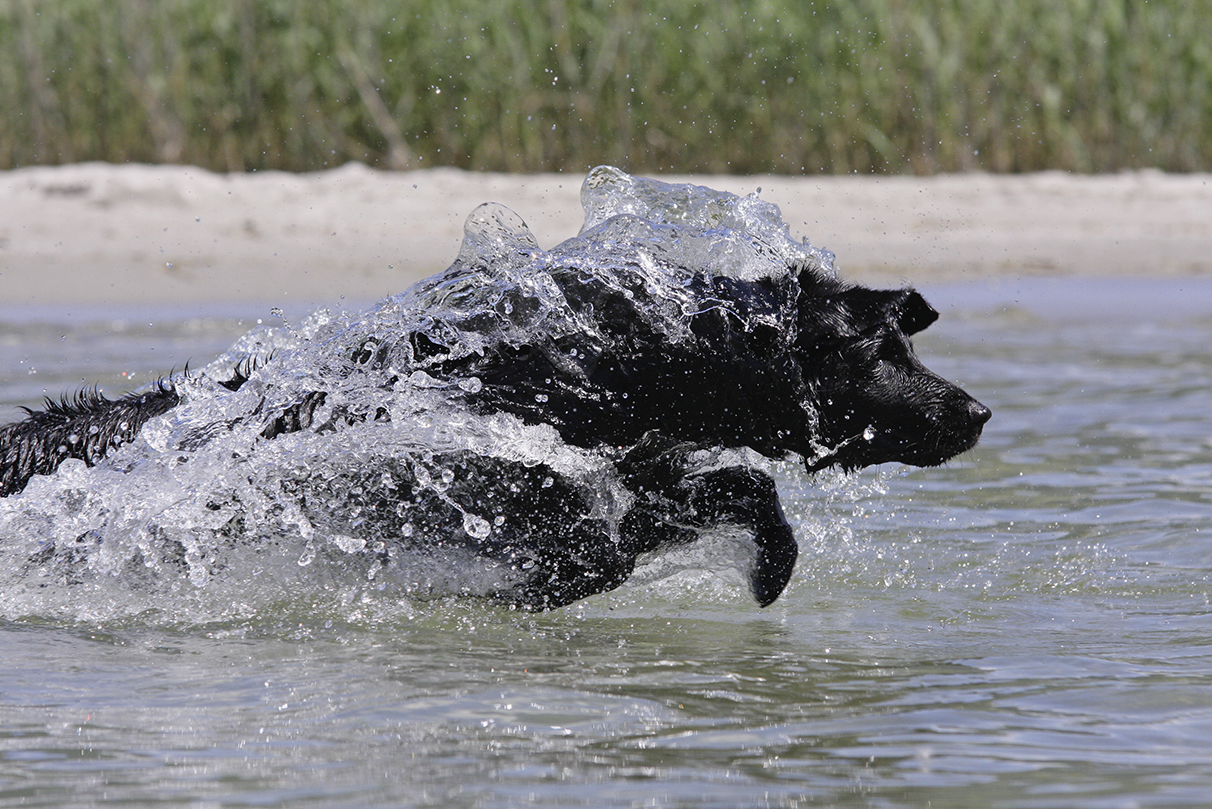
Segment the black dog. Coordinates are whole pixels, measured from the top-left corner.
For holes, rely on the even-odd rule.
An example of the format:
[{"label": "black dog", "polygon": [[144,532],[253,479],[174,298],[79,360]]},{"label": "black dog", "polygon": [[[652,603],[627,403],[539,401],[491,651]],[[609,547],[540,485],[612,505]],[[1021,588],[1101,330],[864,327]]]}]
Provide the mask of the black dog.
[{"label": "black dog", "polygon": [[[502,573],[490,596],[530,609],[552,608],[615,587],[628,577],[639,555],[696,538],[703,529],[730,523],[751,531],[757,550],[750,586],[761,606],[773,602],[789,580],[798,550],[769,475],[744,465],[720,463],[720,450],[748,448],[770,458],[801,456],[809,472],[835,466],[850,470],[891,460],[929,467],[975,446],[991,411],[919,364],[908,338],[934,321],[938,315],[915,290],[879,291],[849,285],[810,269],[750,280],[695,274],[677,289],[681,299],[661,308],[641,277],[555,266],[544,269],[565,316],[558,328],[535,329],[535,320],[552,317],[516,287],[497,294],[495,306],[427,320],[425,330],[357,337],[357,346],[329,370],[346,385],[361,375],[380,388],[419,373],[470,415],[509,414],[527,425],[550,425],[567,445],[602,459],[628,502],[607,509],[594,506],[602,494],[549,463],[524,462],[469,449],[426,452],[423,462],[384,456],[334,477],[303,473],[280,484],[324,532],[372,539],[365,547],[381,566],[431,548],[457,549],[494,567]],[[178,385],[172,381],[111,401],[94,393],[63,401],[0,429],[0,495],[20,493],[32,476],[51,473],[67,457],[97,465],[115,447],[134,438],[145,423],[179,405]],[[327,436],[345,425],[392,422],[387,409],[325,408],[329,393],[319,388],[278,406],[265,394],[254,412],[262,442],[301,432]],[[480,270],[465,267],[429,282],[431,296],[474,278]],[[253,371],[247,366],[221,385],[234,393],[242,389]],[[208,504],[232,512],[237,534],[239,502]],[[440,470],[448,477],[440,487],[431,483]]]},{"label": "black dog", "polygon": [[[934,466],[974,446],[991,411],[919,364],[908,337],[932,324],[938,314],[913,290],[879,291],[842,283],[804,246],[794,242],[783,255],[804,256],[805,265],[769,261],[781,221],[741,220],[744,240],[727,243],[762,256],[761,272],[723,272],[701,259],[729,236],[719,228],[721,204],[739,212],[737,198],[691,187],[666,186],[599,168],[586,180],[586,193],[608,195],[588,203],[586,232],[545,254],[512,213],[485,205],[470,219],[464,249],[452,268],[381,304],[361,319],[314,335],[305,345],[270,355],[254,349],[222,379],[187,374],[111,402],[93,391],[60,401],[0,430],[0,496],[14,495],[70,458],[128,473],[155,459],[178,465],[218,446],[202,467],[236,483],[200,487],[184,532],[212,531],[223,541],[256,545],[278,530],[325,537],[366,566],[367,576],[468,561],[484,575],[468,590],[528,609],[549,609],[620,585],[645,553],[691,541],[717,525],[738,526],[754,538],[751,591],[763,607],[776,599],[789,580],[798,550],[771,477],[744,460],[744,453],[800,458],[809,472],[835,467],[851,470],[887,461]],[[43,547],[29,563],[67,568],[105,538],[96,529]],[[646,194],[662,195],[702,223],[617,213],[611,193],[631,206]],[[162,541],[160,562],[188,562],[183,543],[196,541]],[[274,462],[230,476],[221,470],[260,454]],[[168,413],[170,428],[148,438],[145,424]],[[172,533],[149,523],[141,535],[162,538]]]}]

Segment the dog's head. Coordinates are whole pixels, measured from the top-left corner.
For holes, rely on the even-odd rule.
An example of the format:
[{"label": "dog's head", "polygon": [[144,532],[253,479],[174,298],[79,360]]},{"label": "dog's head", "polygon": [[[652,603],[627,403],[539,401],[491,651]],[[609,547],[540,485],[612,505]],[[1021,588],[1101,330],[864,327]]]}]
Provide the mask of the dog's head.
[{"label": "dog's head", "polygon": [[968,394],[927,369],[919,361],[909,338],[935,321],[939,315],[915,290],[874,290],[858,287],[823,289],[818,279],[801,276],[796,347],[809,395],[808,407],[815,413],[817,433],[813,447],[803,450],[809,472],[835,466],[848,470],[891,461],[921,466],[937,465],[975,446],[991,412]]}]

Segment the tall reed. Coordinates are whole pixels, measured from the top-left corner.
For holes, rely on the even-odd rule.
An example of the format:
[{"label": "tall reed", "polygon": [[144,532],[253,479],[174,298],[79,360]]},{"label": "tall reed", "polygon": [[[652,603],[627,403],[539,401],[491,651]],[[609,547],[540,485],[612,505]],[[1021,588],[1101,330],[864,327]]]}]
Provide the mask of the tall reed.
[{"label": "tall reed", "polygon": [[1054,168],[1085,172],[1149,166],[1175,171],[1212,169],[1212,0],[851,0],[832,3],[804,0],[251,0],[0,0],[0,167],[85,160],[186,162],[221,170],[311,170],[355,160],[386,167],[449,165],[507,171],[575,170],[606,161],[640,171],[847,172],[1021,171]]}]

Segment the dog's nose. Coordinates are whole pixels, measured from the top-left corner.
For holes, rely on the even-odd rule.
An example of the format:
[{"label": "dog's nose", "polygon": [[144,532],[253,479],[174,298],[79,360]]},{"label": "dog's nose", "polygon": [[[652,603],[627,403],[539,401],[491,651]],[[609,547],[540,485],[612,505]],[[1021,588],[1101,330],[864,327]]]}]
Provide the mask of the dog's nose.
[{"label": "dog's nose", "polygon": [[975,426],[982,426],[991,418],[991,410],[975,400],[970,400],[968,407],[968,416],[971,423]]}]

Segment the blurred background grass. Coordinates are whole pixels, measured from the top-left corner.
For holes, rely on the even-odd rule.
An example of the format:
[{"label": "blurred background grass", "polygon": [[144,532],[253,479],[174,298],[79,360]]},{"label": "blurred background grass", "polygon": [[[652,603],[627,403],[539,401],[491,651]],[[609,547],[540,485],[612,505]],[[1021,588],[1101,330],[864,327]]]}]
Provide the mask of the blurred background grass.
[{"label": "blurred background grass", "polygon": [[1069,170],[1088,173],[1149,166],[1173,171],[1212,170],[1212,0],[851,0],[844,2],[709,0],[139,0],[0,0],[0,168],[88,160],[190,163],[217,170],[315,170],[355,160],[390,168],[449,166],[504,171],[583,170],[601,162],[649,172],[803,173]]}]

